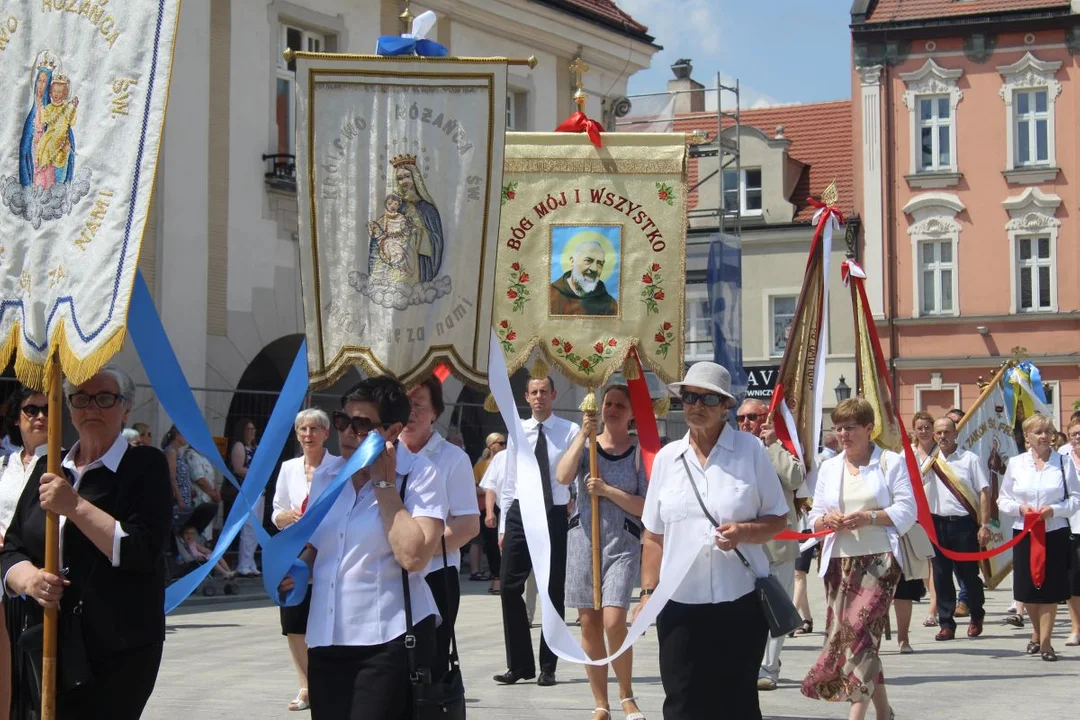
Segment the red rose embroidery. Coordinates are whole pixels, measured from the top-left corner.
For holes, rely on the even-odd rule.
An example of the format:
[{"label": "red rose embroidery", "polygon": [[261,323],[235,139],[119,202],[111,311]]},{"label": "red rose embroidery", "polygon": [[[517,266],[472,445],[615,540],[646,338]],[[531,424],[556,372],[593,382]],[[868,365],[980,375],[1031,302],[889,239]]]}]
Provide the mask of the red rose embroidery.
[{"label": "red rose embroidery", "polygon": [[510,299],[515,299],[518,297],[518,293],[512,289],[507,291],[507,297]]},{"label": "red rose embroidery", "polygon": [[508,327],[508,320],[504,320],[500,322],[500,327],[504,329]]},{"label": "red rose embroidery", "polygon": [[516,271],[520,270],[520,263],[516,262],[511,265],[511,270]]},{"label": "red rose embroidery", "polygon": [[664,298],[664,293],[662,290],[658,291],[654,294],[654,299],[657,300],[663,300]]},{"label": "red rose embroidery", "polygon": [[599,354],[603,352],[604,348],[604,344],[603,342],[599,342],[594,345],[594,348],[595,352]]},{"label": "red rose embroidery", "polygon": [[563,348],[564,352],[569,353],[573,348],[572,344],[568,341],[564,341],[563,344]]},{"label": "red rose embroidery", "polygon": [[662,327],[664,331],[668,331],[672,329],[672,324],[669,322],[665,322]]},{"label": "red rose embroidery", "polygon": [[556,347],[560,345],[560,340],[557,338],[553,338],[552,341],[552,345]]},{"label": "red rose embroidery", "polygon": [[582,369],[585,369],[590,367],[590,362],[589,364],[588,360],[582,359],[580,365]]},{"label": "red rose embroidery", "polygon": [[661,269],[661,265],[657,263],[653,263],[651,267],[652,272],[657,272]]},{"label": "red rose embroidery", "polygon": [[506,196],[508,200],[513,200],[516,196],[516,192],[512,190],[510,190],[506,192]]},{"label": "red rose embroidery", "polygon": [[519,282],[523,283],[527,283],[529,281],[529,277],[531,277],[526,273],[522,273],[519,278]]},{"label": "red rose embroidery", "polygon": [[610,340],[609,338],[608,344],[611,348],[617,346],[617,341],[615,338],[611,338]]},{"label": "red rose embroidery", "polygon": [[663,343],[665,339],[665,337],[662,333],[658,333],[654,336],[654,340],[659,343]]},{"label": "red rose embroidery", "polygon": [[666,191],[663,191],[659,192],[659,199],[662,200],[667,200],[669,196],[667,192]]},{"label": "red rose embroidery", "polygon": [[506,340],[511,341],[515,340],[516,338],[516,333],[515,331],[511,331],[506,335]]},{"label": "red rose embroidery", "polygon": [[648,285],[648,284],[652,284],[653,280],[651,274],[647,273],[642,276],[642,282]]}]

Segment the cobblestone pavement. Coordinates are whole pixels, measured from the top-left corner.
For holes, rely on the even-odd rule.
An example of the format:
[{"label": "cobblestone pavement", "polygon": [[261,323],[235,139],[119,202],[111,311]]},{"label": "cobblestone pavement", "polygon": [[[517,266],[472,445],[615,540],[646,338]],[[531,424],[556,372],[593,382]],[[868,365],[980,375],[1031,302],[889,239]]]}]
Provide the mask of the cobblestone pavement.
[{"label": "cobblestone pavement", "polygon": [[[1061,661],[1051,664],[1023,654],[1028,632],[1003,625],[1001,619],[1011,597],[1008,588],[988,593],[988,616],[985,636],[975,641],[966,639],[966,621],[961,619],[957,640],[938,644],[932,639],[936,629],[921,627],[927,604],[916,604],[912,632],[915,654],[899,656],[895,634],[891,642],[883,641],[883,659],[891,701],[900,720],[928,720],[960,718],[1014,720],[1019,717],[1068,717],[1075,713],[1080,662],[1080,649],[1063,646],[1068,628],[1067,612],[1059,612],[1055,643]],[[297,682],[280,629],[277,610],[265,602],[183,608],[169,618],[167,641],[157,688],[144,717],[153,720],[170,720],[190,717],[265,720],[305,718],[305,714],[286,711],[287,702],[296,695]],[[543,689],[530,682],[506,687],[495,685],[490,676],[505,669],[499,599],[485,593],[487,585],[462,579],[464,597],[458,627],[470,718],[510,718],[525,720],[587,719],[594,705],[582,668],[560,662],[557,687]],[[761,693],[764,716],[778,720],[846,717],[847,706],[807,700],[799,693],[799,683],[820,650],[824,620],[821,583],[813,582],[810,598],[817,622],[815,635],[788,640],[782,658],[784,664],[779,690]],[[635,693],[650,720],[660,720],[663,694],[659,676],[655,630],[648,631],[635,647]],[[722,698],[717,698],[717,718],[724,718]],[[618,687],[611,683],[612,704],[617,704]]]}]

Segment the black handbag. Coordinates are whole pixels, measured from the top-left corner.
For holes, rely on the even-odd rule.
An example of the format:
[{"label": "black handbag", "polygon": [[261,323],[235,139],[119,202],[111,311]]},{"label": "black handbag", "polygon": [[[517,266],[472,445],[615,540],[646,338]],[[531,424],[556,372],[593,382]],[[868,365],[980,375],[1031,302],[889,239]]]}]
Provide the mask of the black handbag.
[{"label": "black handbag", "polygon": [[[412,616],[410,591],[407,571],[402,567],[402,578],[406,619],[405,645],[408,659],[409,673],[413,699],[413,720],[466,720],[465,696],[454,629],[451,628],[450,668],[442,678],[432,679],[430,668],[419,668],[415,652],[416,640]],[[403,503],[408,478],[407,474],[403,479],[400,493]],[[445,538],[442,542],[443,570],[447,568]],[[445,572],[442,579],[445,584]]]},{"label": "black handbag", "polygon": [[[784,589],[777,578],[770,574],[764,577],[759,577],[738,548],[734,548],[735,553],[746,568],[755,577],[755,589],[770,629],[771,638],[780,638],[802,626],[803,621],[789,594]],[[689,480],[701,509],[714,527],[719,527],[719,524],[706,507],[694,480],[688,463],[684,454],[681,458]]]}]

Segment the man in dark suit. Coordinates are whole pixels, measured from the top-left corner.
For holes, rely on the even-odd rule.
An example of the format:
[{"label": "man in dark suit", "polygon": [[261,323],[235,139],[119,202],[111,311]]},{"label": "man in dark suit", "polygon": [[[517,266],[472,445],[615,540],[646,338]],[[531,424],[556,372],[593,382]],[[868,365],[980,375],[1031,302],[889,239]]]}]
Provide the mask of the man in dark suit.
[{"label": "man in dark suit", "polygon": [[[80,387],[65,387],[72,420],[80,439],[63,460],[63,475],[44,473],[45,463],[39,463],[20,499],[0,554],[0,575],[6,592],[30,597],[28,615],[31,626],[42,622],[43,607],[60,607],[58,650],[57,718],[109,718],[113,720],[137,720],[154,688],[164,640],[165,553],[171,528],[171,490],[168,466],[163,454],[153,447],[130,447],[120,434],[135,391],[134,381],[123,372],[108,366]],[[67,572],[63,577],[44,570],[46,510],[60,515],[60,567]],[[76,662],[81,650],[87,661]],[[81,649],[76,630],[81,629]],[[37,688],[15,690],[35,692]]]}]

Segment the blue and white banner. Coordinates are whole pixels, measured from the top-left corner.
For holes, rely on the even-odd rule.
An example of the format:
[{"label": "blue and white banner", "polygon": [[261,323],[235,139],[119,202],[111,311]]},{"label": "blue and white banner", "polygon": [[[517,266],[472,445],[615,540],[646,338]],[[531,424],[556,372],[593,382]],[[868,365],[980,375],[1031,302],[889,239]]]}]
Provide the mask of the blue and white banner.
[{"label": "blue and white banner", "polygon": [[0,9],[0,69],[6,101],[0,107],[0,348],[4,363],[16,351],[16,372],[22,381],[40,388],[51,351],[57,349],[65,376],[77,383],[85,381],[120,348],[153,184],[164,119],[180,0],[9,0]]},{"label": "blue and white banner", "polygon": [[747,392],[748,377],[743,368],[741,291],[742,283],[741,256],[741,237],[720,233],[712,239],[710,245],[707,274],[709,304],[712,320],[712,334],[715,362],[729,370],[731,376],[733,393],[741,400]]}]

